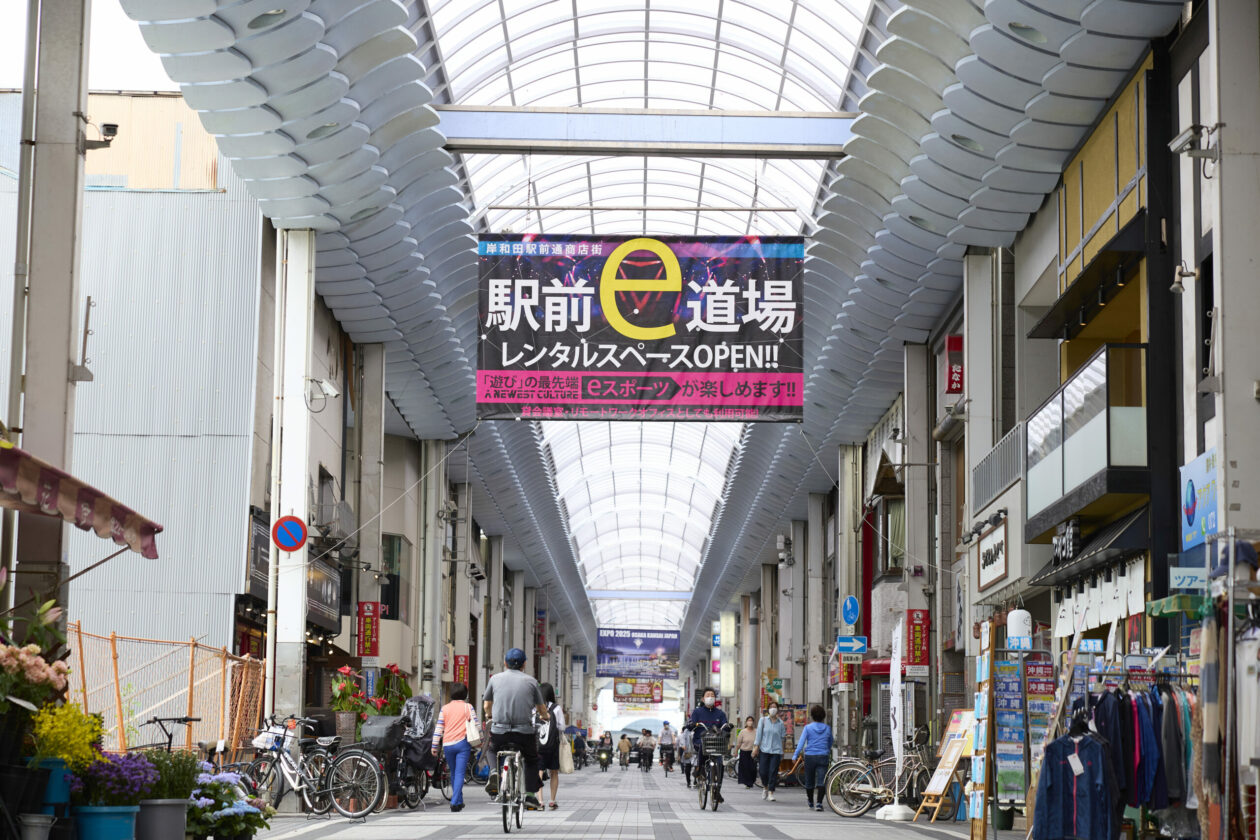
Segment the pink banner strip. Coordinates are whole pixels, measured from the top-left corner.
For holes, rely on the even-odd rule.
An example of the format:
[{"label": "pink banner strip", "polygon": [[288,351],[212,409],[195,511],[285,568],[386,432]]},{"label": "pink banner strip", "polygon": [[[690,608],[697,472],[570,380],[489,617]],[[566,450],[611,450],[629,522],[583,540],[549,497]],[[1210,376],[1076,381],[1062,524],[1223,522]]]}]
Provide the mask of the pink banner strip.
[{"label": "pink banner strip", "polygon": [[754,406],[799,407],[803,405],[803,373],[784,374],[757,372],[596,373],[582,372],[556,373],[505,370],[477,371],[477,401],[483,404],[504,403],[537,404],[662,406]]}]

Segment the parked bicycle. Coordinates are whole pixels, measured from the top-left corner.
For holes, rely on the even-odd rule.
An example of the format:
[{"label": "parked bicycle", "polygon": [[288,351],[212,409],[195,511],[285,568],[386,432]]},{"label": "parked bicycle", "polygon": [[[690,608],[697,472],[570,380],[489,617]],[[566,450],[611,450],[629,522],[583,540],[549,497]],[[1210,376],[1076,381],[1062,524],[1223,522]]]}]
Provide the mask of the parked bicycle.
[{"label": "parked bicycle", "polygon": [[824,781],[828,805],[836,813],[842,816],[860,817],[877,804],[888,804],[897,799],[912,807],[918,807],[931,776],[930,758],[926,749],[928,729],[920,725],[906,744],[901,775],[896,774],[896,760],[892,757],[884,758],[885,751],[868,749],[864,753],[865,760],[854,757],[841,758],[830,767]]},{"label": "parked bicycle", "polygon": [[173,725],[168,728],[168,724],[182,725],[187,727],[196,722],[200,722],[202,718],[185,716],[173,717],[159,717],[155,716],[141,724],[142,727],[157,726],[165,740],[141,745],[128,746],[127,751],[131,752],[162,748],[167,752],[171,752],[173,748],[173,739],[176,731]]},{"label": "parked bicycle", "polygon": [[341,749],[333,756],[318,747],[295,759],[288,750],[299,728],[314,729],[315,720],[291,715],[280,721],[273,715],[253,743],[266,752],[249,766],[248,775],[257,783],[260,793],[269,796],[272,807],[278,807],[284,796],[291,791],[299,794],[308,811],[317,814],[327,813],[330,808],[350,819],[365,818],[384,796],[386,785],[379,763],[366,751],[356,748]]},{"label": "parked bicycle", "polygon": [[500,765],[499,790],[495,801],[502,806],[502,825],[505,833],[510,833],[513,821],[518,829],[522,827],[522,818],[525,807],[525,773],[522,755],[519,750],[509,748],[498,751],[498,760]]}]

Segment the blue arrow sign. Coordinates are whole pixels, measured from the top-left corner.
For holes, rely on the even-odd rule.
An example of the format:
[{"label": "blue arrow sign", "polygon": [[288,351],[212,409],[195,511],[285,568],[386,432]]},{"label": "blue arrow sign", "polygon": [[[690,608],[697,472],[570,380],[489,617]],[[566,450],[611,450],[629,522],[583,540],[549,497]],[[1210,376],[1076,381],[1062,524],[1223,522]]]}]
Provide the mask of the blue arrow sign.
[{"label": "blue arrow sign", "polygon": [[842,607],[842,618],[845,623],[852,625],[856,624],[860,615],[860,607],[858,599],[853,596],[849,596],[844,599]]},{"label": "blue arrow sign", "polygon": [[864,636],[837,636],[837,651],[840,653],[866,653],[868,648],[868,637]]}]

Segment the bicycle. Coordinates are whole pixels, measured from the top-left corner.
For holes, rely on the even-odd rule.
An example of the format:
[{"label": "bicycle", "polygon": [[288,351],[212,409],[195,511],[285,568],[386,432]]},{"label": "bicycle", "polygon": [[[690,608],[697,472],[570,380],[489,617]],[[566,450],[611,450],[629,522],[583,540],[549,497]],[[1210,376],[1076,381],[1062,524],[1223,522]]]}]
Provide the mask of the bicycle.
[{"label": "bicycle", "polygon": [[931,777],[930,769],[924,747],[927,740],[927,727],[919,727],[908,742],[900,776],[896,772],[896,758],[883,758],[885,750],[865,750],[865,760],[850,757],[839,760],[829,768],[824,783],[828,804],[834,812],[842,816],[860,817],[877,804],[887,804],[897,799],[912,807],[917,806]]},{"label": "bicycle", "polygon": [[661,754],[660,762],[665,776],[668,777],[670,771],[673,767],[674,759],[674,748],[671,746],[663,746],[660,748]]},{"label": "bicycle", "polygon": [[173,748],[174,728],[167,729],[167,723],[189,726],[196,722],[200,722],[202,718],[185,716],[175,717],[159,717],[155,716],[141,724],[142,727],[156,725],[160,730],[165,739],[164,743],[160,741],[152,743],[131,746],[127,746],[127,752],[134,752],[160,748],[164,748],[167,753],[171,752]]},{"label": "bicycle", "polygon": [[650,748],[639,749],[639,767],[642,772],[650,772],[653,762],[653,750]]},{"label": "bicycle", "polygon": [[500,767],[500,779],[498,795],[495,800],[502,806],[502,818],[504,833],[510,833],[513,820],[517,829],[522,828],[522,817],[525,806],[525,781],[522,755],[519,750],[511,748],[498,751],[498,756]]},{"label": "bicycle", "polygon": [[704,810],[711,801],[711,810],[716,811],[721,800],[720,792],[723,773],[723,757],[728,750],[730,724],[721,729],[711,730],[703,724],[696,724],[696,729],[700,731],[704,762],[696,769],[697,787],[700,809]]},{"label": "bicycle", "polygon": [[[273,715],[254,743],[267,754],[255,760],[247,772],[260,790],[269,792],[272,806],[277,808],[288,791],[285,786],[301,796],[303,803],[311,813],[322,815],[333,809],[348,819],[361,819],[366,817],[385,796],[385,780],[382,770],[375,758],[365,751],[355,748],[344,750],[331,757],[321,749],[316,749],[295,760],[287,749],[294,739],[293,731],[299,727],[313,729],[316,721],[291,715],[280,722]],[[318,764],[327,760],[326,766],[321,770]]]}]

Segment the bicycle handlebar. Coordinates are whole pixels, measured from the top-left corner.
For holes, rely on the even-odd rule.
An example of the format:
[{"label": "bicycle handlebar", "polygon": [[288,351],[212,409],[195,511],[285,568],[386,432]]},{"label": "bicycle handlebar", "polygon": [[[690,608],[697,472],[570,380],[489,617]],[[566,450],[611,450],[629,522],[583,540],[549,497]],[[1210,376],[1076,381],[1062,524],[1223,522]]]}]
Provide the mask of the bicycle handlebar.
[{"label": "bicycle handlebar", "polygon": [[156,716],[140,725],[149,725],[165,723],[173,723],[185,725],[189,725],[195,722],[200,722],[202,719],[198,717],[180,716],[182,717],[156,717]]}]

